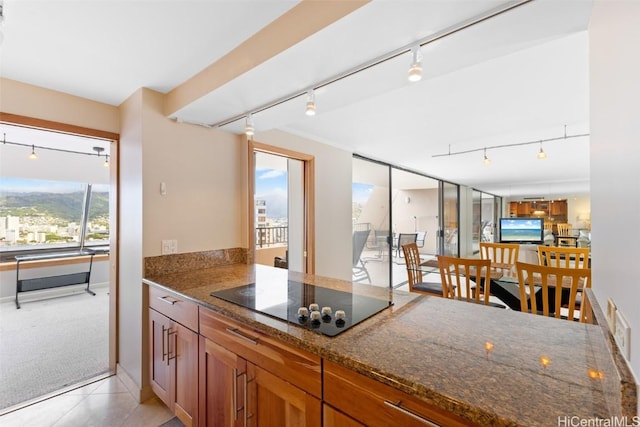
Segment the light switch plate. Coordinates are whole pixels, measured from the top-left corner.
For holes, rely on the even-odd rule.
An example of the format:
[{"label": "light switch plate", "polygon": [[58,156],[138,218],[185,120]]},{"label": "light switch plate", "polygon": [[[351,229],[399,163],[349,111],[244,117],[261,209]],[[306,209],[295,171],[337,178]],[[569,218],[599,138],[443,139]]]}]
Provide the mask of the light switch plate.
[{"label": "light switch plate", "polygon": [[619,309],[616,309],[615,330],[614,336],[615,340],[618,345],[620,351],[623,355],[629,362],[630,358],[630,328],[626,320],[623,316]]}]

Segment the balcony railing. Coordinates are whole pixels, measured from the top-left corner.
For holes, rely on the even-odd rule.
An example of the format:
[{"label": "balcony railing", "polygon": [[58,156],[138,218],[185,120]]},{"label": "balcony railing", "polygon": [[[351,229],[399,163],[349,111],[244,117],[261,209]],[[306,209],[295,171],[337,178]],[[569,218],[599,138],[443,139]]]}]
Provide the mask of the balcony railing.
[{"label": "balcony railing", "polygon": [[288,241],[288,226],[280,226],[278,227],[259,227],[255,229],[256,235],[256,247],[260,248],[274,246],[278,245],[279,246],[287,245]]}]

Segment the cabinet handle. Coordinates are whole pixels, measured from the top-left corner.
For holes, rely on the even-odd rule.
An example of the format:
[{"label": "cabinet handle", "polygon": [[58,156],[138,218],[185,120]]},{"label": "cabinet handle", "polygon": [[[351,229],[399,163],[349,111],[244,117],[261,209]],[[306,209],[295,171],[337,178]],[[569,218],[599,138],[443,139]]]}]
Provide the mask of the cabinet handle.
[{"label": "cabinet handle", "polygon": [[252,343],[252,344],[256,345],[260,342],[257,338],[253,338],[245,335],[242,333],[236,328],[230,329],[232,328],[226,328],[226,331],[235,336],[245,340]]},{"label": "cabinet handle", "polygon": [[442,427],[438,424],[434,423],[434,422],[423,417],[409,410],[402,407],[401,404],[401,400],[397,403],[390,402],[384,399],[384,404],[389,407],[394,409],[412,418],[417,421],[422,423],[430,427]]},{"label": "cabinet handle", "polygon": [[247,427],[248,423],[248,409],[249,411],[248,404],[248,375],[245,371],[244,376],[244,402],[243,406],[244,410],[244,427]]},{"label": "cabinet handle", "polygon": [[[237,421],[238,417],[238,412],[245,409],[245,426],[246,424],[246,395],[247,397],[246,386],[247,381],[246,378],[246,373],[238,374],[238,369],[233,367],[233,397],[234,417],[234,421]],[[244,402],[242,407],[238,407],[238,401],[237,397],[238,393],[237,386],[238,377],[244,376],[244,387],[245,385],[244,394]]]},{"label": "cabinet handle", "polygon": [[167,330],[163,324],[162,327],[162,360],[163,362],[168,355],[168,352],[165,351],[165,333]]},{"label": "cabinet handle", "polygon": [[237,386],[238,372],[237,368],[233,368],[233,399],[234,417],[234,421],[237,421],[238,415],[237,394]]},{"label": "cabinet handle", "polygon": [[[171,328],[167,328],[167,365],[169,365],[169,360],[177,358],[177,330],[175,331],[171,331]],[[175,355],[171,356],[171,343],[170,336],[174,334],[174,354]]]},{"label": "cabinet handle", "polygon": [[172,298],[169,296],[161,296],[163,297],[158,296],[157,299],[171,305],[173,305],[180,301],[179,300],[173,299],[169,300],[168,298]]}]

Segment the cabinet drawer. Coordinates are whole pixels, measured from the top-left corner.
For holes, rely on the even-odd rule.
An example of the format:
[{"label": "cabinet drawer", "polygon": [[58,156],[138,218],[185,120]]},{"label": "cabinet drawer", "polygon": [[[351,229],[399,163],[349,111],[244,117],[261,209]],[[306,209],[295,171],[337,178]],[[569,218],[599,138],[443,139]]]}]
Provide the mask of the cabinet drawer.
[{"label": "cabinet drawer", "polygon": [[415,397],[389,386],[336,364],[325,360],[324,365],[324,401],[334,407],[364,424],[371,427],[384,427],[392,425],[401,425],[406,427],[421,426],[471,426],[475,424]]},{"label": "cabinet drawer", "polygon": [[148,286],[149,292],[149,306],[173,320],[194,331],[198,332],[198,305],[179,296],[175,293],[151,286]]},{"label": "cabinet drawer", "polygon": [[200,334],[266,370],[282,378],[310,394],[319,398],[321,397],[321,361],[320,357],[288,345],[251,328],[206,309],[201,309],[199,313],[200,321]]}]

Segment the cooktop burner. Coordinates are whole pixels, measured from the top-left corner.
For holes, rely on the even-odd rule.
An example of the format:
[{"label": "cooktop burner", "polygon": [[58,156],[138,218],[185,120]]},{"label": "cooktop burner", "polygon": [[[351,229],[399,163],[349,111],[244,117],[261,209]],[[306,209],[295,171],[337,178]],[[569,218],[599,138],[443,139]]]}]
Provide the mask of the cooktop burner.
[{"label": "cooktop burner", "polygon": [[392,302],[378,299],[367,296],[317,286],[301,282],[289,280],[286,285],[270,285],[258,286],[253,284],[212,292],[211,295],[256,311],[329,336],[335,336],[386,308],[390,306]]}]

